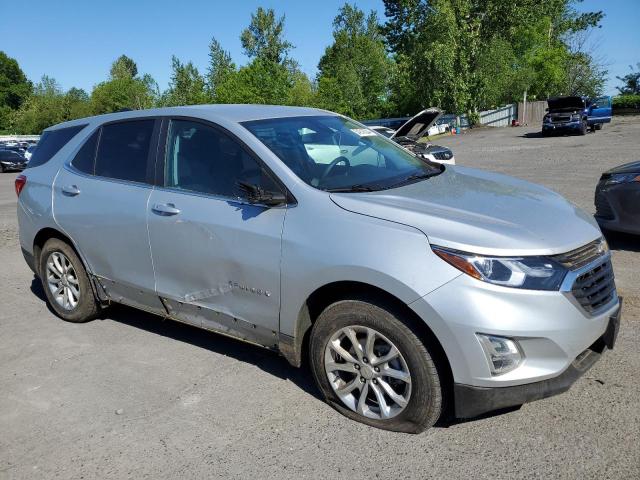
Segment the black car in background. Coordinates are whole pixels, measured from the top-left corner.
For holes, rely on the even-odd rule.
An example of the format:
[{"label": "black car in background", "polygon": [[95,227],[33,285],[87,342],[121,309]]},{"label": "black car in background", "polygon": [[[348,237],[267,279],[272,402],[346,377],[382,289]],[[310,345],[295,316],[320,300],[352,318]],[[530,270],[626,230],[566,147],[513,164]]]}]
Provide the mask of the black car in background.
[{"label": "black car in background", "polygon": [[640,160],[614,168],[603,173],[596,188],[595,197],[596,212],[595,217],[602,229],[640,235]]},{"label": "black car in background", "polygon": [[5,149],[0,149],[0,172],[4,173],[8,171],[22,171],[26,167],[27,161],[24,156],[13,150]]}]

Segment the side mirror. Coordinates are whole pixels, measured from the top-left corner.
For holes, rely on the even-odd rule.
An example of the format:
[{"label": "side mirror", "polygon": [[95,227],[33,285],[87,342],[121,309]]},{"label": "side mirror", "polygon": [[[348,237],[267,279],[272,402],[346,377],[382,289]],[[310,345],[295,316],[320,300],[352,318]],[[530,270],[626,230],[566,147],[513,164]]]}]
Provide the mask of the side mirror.
[{"label": "side mirror", "polygon": [[261,188],[260,186],[241,181],[238,182],[238,187],[245,196],[247,200],[250,204],[261,204],[270,207],[280,206],[287,203],[287,198],[281,191],[268,191]]}]

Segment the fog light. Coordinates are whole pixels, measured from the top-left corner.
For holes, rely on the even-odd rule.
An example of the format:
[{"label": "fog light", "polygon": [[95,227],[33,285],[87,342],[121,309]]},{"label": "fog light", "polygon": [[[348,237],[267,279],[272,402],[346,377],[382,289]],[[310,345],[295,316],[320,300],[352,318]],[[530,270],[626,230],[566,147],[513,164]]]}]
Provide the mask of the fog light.
[{"label": "fog light", "polygon": [[513,370],[518,367],[522,360],[523,356],[516,341],[509,338],[477,333],[478,337],[488,361],[492,375],[500,375]]}]

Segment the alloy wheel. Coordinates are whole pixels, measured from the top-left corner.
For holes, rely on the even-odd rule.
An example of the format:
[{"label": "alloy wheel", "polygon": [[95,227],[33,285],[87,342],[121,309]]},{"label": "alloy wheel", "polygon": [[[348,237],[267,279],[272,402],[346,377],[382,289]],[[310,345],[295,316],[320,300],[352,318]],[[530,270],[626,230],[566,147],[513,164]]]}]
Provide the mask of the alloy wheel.
[{"label": "alloy wheel", "polygon": [[399,349],[389,339],[379,332],[369,327],[352,325],[342,328],[332,335],[325,348],[324,365],[327,376],[333,390],[343,403],[349,408],[360,415],[374,419],[390,419],[401,413],[408,405],[411,393],[411,376],[407,363]]},{"label": "alloy wheel", "polygon": [[69,259],[61,252],[57,251],[50,254],[47,260],[46,267],[46,275],[48,288],[57,304],[65,310],[70,311],[76,307],[80,299],[81,292],[78,277],[74,268]]}]

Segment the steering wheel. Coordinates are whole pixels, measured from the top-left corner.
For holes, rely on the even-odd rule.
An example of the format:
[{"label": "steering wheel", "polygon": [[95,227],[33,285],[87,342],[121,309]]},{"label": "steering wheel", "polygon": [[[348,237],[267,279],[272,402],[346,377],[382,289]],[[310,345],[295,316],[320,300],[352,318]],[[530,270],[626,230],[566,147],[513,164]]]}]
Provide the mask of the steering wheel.
[{"label": "steering wheel", "polygon": [[330,163],[323,174],[321,176],[318,182],[322,182],[325,178],[327,178],[329,175],[333,170],[335,166],[341,163],[345,163],[345,166],[350,167],[350,162],[347,158],[343,156],[339,156]]}]

